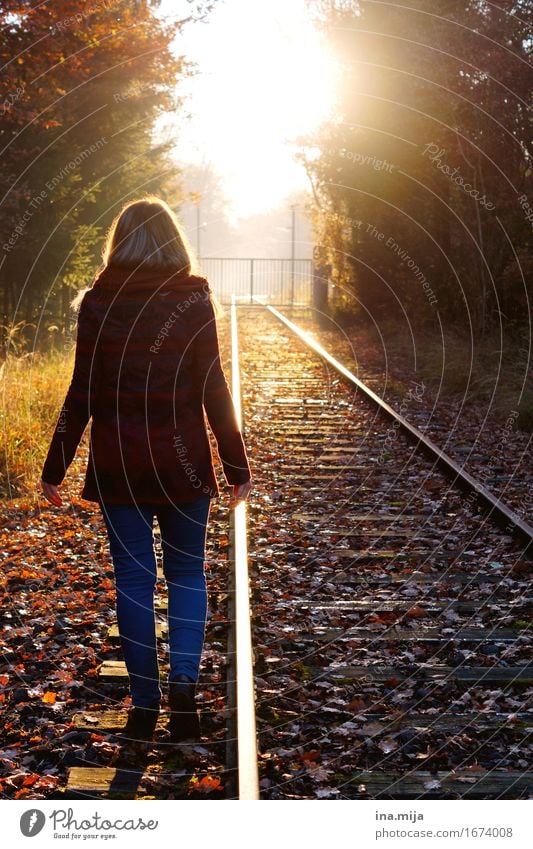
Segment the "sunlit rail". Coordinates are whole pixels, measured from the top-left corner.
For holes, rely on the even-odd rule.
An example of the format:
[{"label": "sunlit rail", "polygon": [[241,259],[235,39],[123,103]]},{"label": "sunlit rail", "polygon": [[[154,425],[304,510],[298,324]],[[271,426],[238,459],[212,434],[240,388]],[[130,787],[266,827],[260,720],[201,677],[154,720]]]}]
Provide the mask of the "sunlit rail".
[{"label": "sunlit rail", "polygon": [[[242,501],[233,509],[230,521],[230,541],[233,561],[234,617],[234,633],[236,704],[237,719],[236,726],[237,748],[238,796],[239,800],[251,800],[259,798],[253,666],[253,659],[250,617],[246,502]],[[240,383],[239,354],[236,301],[232,296],[231,313],[231,354],[232,358],[231,379],[232,396],[239,427],[242,431],[242,417]]]}]

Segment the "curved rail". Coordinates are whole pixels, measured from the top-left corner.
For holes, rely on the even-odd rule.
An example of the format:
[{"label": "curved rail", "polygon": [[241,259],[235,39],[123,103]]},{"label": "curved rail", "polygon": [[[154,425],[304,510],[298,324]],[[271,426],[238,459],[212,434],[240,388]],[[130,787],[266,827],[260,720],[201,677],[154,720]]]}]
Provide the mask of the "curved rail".
[{"label": "curved rail", "polygon": [[[253,657],[250,618],[246,502],[242,501],[232,510],[230,518],[230,558],[232,562],[232,585],[230,592],[233,628],[233,663],[235,690],[231,700],[236,710],[236,721],[234,725],[237,749],[236,763],[238,779],[238,800],[257,800],[259,795],[253,666]],[[237,421],[242,431],[242,420],[237,315],[235,297],[232,295],[231,312],[231,389]]]},{"label": "curved rail", "polygon": [[[402,430],[443,469],[446,474],[453,478],[452,482],[468,492],[475,492],[481,504],[486,510],[490,518],[511,533],[526,543],[526,553],[533,539],[533,527],[523,520],[507,505],[467,472],[447,454],[383,400],[331,355],[307,333],[274,307],[267,305],[267,309],[318,354],[338,371],[344,378],[361,390],[367,399],[376,405],[381,412],[398,422]],[[529,551],[529,556],[533,558],[533,551]]]}]

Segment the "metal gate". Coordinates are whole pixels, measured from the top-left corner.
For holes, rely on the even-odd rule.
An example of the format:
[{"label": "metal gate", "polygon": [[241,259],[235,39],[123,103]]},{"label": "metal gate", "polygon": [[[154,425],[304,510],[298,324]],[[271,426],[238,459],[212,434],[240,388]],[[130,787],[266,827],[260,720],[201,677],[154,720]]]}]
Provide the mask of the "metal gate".
[{"label": "metal gate", "polygon": [[308,259],[242,258],[209,258],[200,259],[200,273],[208,279],[213,290],[222,303],[230,303],[232,293],[238,302],[251,303],[262,303],[283,306],[310,306],[312,302],[313,280],[313,261]]}]

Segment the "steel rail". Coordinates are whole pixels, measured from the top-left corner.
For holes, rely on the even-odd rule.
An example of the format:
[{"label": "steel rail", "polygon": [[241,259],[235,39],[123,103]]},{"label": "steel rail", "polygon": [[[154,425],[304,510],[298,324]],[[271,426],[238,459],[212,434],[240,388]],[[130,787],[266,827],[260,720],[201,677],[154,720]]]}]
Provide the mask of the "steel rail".
[{"label": "steel rail", "polygon": [[[241,500],[230,513],[230,555],[232,560],[233,620],[234,635],[231,644],[234,651],[236,730],[238,793],[238,800],[259,800],[259,791],[253,662],[250,614],[246,502]],[[231,389],[237,422],[242,432],[243,426],[241,399],[237,313],[236,300],[232,295],[231,312]]]},{"label": "steel rail", "polygon": [[527,551],[533,539],[533,527],[523,520],[506,504],[499,499],[487,488],[467,472],[447,454],[375,393],[337,360],[307,333],[273,306],[267,305],[267,309],[320,356],[332,366],[347,380],[361,390],[365,397],[377,406],[379,411],[400,424],[401,429],[427,453],[445,473],[453,478],[453,483],[468,492],[475,492],[480,503],[487,512],[490,518],[507,531],[527,544],[524,553],[533,558],[533,551]]}]

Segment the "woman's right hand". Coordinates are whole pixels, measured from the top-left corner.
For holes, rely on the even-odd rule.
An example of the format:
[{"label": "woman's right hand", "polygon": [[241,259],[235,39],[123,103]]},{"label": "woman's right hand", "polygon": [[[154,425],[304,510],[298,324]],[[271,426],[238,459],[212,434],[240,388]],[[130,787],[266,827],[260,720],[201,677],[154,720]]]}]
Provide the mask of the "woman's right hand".
[{"label": "woman's right hand", "polygon": [[234,508],[240,501],[245,501],[252,487],[253,480],[250,477],[249,481],[242,484],[236,485],[233,486],[233,492],[230,498],[230,508]]},{"label": "woman's right hand", "polygon": [[57,486],[46,482],[41,479],[41,487],[44,495],[47,500],[55,506],[59,507],[62,506],[62,500],[58,490]]}]

